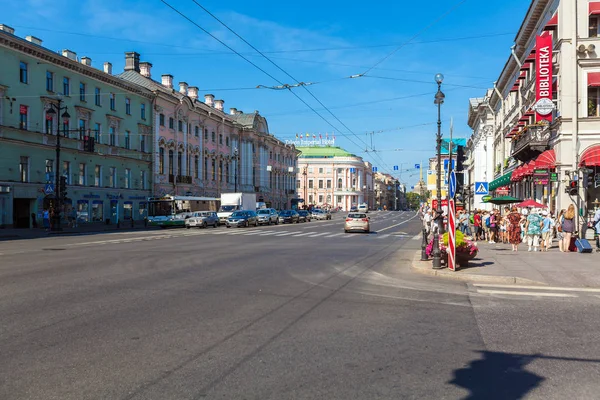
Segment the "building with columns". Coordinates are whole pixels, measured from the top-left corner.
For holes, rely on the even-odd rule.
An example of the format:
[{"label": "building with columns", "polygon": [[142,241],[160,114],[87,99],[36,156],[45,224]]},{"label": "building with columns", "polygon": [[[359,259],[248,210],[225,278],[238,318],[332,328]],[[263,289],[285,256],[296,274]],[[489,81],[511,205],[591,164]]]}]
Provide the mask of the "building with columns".
[{"label": "building with columns", "polygon": [[353,206],[360,204],[367,203],[370,209],[375,208],[374,197],[374,186],[372,165],[361,158],[338,147],[324,146],[316,146],[312,147],[299,147],[297,188],[299,197],[303,199],[306,206],[311,206],[338,208],[347,212]]}]

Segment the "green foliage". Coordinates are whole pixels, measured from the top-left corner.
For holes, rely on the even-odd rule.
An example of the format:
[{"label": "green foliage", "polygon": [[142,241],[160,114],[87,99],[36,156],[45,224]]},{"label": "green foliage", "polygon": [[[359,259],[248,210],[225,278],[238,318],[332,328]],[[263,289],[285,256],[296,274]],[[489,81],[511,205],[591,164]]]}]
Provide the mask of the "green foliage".
[{"label": "green foliage", "polygon": [[[455,241],[456,241],[455,245],[456,247],[460,247],[466,244],[464,234],[458,230],[456,230],[455,233]],[[443,244],[448,247],[449,235],[448,237],[448,232],[447,232],[443,234]]]},{"label": "green foliage", "polygon": [[[419,207],[421,201],[422,201],[420,194],[413,192],[407,192],[406,195],[407,202],[410,208],[415,209]],[[424,199],[423,199],[424,202],[426,200]]]}]

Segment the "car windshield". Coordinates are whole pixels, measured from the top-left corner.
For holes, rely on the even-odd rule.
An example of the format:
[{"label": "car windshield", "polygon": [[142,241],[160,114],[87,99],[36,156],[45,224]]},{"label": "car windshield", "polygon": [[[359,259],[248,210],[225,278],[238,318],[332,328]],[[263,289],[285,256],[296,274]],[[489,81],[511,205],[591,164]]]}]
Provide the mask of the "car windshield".
[{"label": "car windshield", "polygon": [[281,210],[280,215],[285,216],[291,215],[291,211],[282,211]]},{"label": "car windshield", "polygon": [[246,215],[244,211],[238,211],[234,212],[231,216],[232,217],[244,217]]},{"label": "car windshield", "polygon": [[220,207],[220,211],[224,212],[228,212],[233,211],[239,206],[235,205],[223,205]]},{"label": "car windshield", "polygon": [[266,209],[262,209],[257,212],[258,215],[269,215],[270,213],[270,211]]},{"label": "car windshield", "polygon": [[350,213],[352,214],[348,214],[348,218],[366,218],[366,214],[362,213]]},{"label": "car windshield", "polygon": [[297,212],[302,215],[307,215],[308,213],[307,211],[303,210]]}]

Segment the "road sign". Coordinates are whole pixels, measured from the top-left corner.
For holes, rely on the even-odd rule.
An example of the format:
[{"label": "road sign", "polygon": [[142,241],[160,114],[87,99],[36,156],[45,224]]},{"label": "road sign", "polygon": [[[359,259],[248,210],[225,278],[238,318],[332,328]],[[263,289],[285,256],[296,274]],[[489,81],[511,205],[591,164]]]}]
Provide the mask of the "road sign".
[{"label": "road sign", "polygon": [[488,195],[489,193],[489,189],[488,182],[475,182],[475,194],[478,195]]},{"label": "road sign", "polygon": [[46,172],[45,174],[46,182],[53,182],[54,180],[54,173],[52,172]]},{"label": "road sign", "polygon": [[[444,170],[448,170],[449,160],[445,159],[447,160],[444,160],[443,167]],[[453,170],[457,168],[455,168],[456,160],[453,159],[452,162],[452,168]]]},{"label": "road sign", "polygon": [[451,198],[449,201],[449,205],[448,214],[449,215],[448,222],[448,246],[447,250],[448,258],[448,269],[452,271],[456,271],[456,260],[455,258],[456,254],[455,237],[456,233],[455,226],[455,214],[454,199]]},{"label": "road sign", "polygon": [[373,172],[377,172],[377,167],[373,167],[372,170]]},{"label": "road sign", "polygon": [[449,197],[452,199],[454,199],[456,192],[456,175],[454,170],[452,170],[450,174],[449,181],[449,190],[448,188],[449,193]]},{"label": "road sign", "polygon": [[416,169],[420,169],[420,164],[415,164],[414,168]]},{"label": "road sign", "polygon": [[356,171],[356,169],[354,168],[350,168],[350,173],[355,173]]},{"label": "road sign", "polygon": [[[437,209],[437,199],[432,199],[432,209],[435,210]],[[448,205],[448,200],[446,199],[442,199],[442,204],[441,202],[442,208],[449,206]]]},{"label": "road sign", "polygon": [[399,168],[396,164],[394,167],[393,165],[393,170],[396,170],[394,171],[399,170]]},{"label": "road sign", "polygon": [[46,183],[44,187],[44,193],[47,195],[53,194],[54,192],[54,184],[50,183]]}]

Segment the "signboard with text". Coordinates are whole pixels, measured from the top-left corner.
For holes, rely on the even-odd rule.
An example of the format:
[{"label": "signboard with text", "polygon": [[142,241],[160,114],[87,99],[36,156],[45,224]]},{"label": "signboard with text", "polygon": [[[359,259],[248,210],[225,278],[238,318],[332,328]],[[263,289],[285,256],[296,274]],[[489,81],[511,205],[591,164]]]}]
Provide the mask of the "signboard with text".
[{"label": "signboard with text", "polygon": [[552,121],[552,113],[554,106],[552,99],[553,67],[552,61],[553,55],[553,36],[546,32],[542,35],[536,37],[536,61],[535,65],[536,71],[536,103],[534,106],[536,113],[536,122],[543,121]]}]

